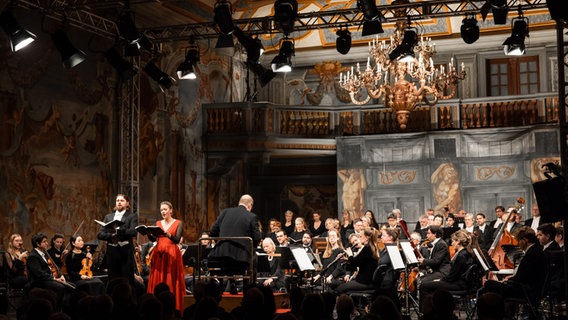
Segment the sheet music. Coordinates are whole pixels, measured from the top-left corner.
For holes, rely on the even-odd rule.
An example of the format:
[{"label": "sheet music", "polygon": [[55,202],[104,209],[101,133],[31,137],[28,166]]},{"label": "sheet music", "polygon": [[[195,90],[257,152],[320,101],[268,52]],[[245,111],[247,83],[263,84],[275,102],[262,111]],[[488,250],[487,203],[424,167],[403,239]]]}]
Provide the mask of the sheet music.
[{"label": "sheet music", "polygon": [[395,244],[387,244],[386,247],[387,252],[389,256],[394,270],[400,270],[405,269],[405,265],[397,245]]},{"label": "sheet music", "polygon": [[295,248],[291,248],[291,251],[297,263],[300,270],[300,271],[311,270],[315,270],[315,268],[312,263],[307,253],[304,249],[303,247],[297,247]]},{"label": "sheet music", "polygon": [[489,270],[489,268],[485,262],[483,257],[482,257],[480,253],[477,249],[478,248],[472,248],[472,249],[474,253],[477,258],[478,261],[482,267],[485,272],[488,272]]},{"label": "sheet music", "polygon": [[414,249],[409,241],[406,241],[400,240],[399,243],[405,256],[408,265],[409,264],[418,264],[419,262],[414,251]]}]

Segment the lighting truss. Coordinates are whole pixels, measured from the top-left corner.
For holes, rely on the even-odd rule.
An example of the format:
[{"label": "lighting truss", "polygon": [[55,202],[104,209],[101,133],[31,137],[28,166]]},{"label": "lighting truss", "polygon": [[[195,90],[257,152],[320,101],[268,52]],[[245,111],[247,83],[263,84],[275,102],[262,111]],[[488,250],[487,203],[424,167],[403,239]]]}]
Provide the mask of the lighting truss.
[{"label": "lighting truss", "polygon": [[[69,3],[64,0],[52,0],[48,1],[34,0],[20,0],[16,3],[22,7],[43,12],[50,17],[61,21],[65,14],[70,24],[101,36],[114,39],[117,31],[115,23],[94,13],[98,9],[124,7],[124,1],[108,0],[80,0]],[[429,1],[382,5],[377,6],[378,10],[385,15],[386,22],[396,22],[410,16],[412,21],[436,18],[471,15],[479,13],[486,0],[445,0],[441,1]],[[364,19],[360,9],[354,8],[303,13],[299,13],[294,28],[294,32],[299,32],[320,29],[335,29],[349,25],[356,26]],[[146,28],[146,34],[154,43],[181,40],[187,40],[192,36],[197,39],[202,38],[215,38],[219,36],[219,31],[214,21],[200,23],[177,25],[168,25]],[[234,24],[244,32],[250,35],[261,34],[275,34],[280,32],[277,26],[273,16],[265,17],[233,20]],[[532,10],[547,9],[546,0],[524,0],[521,5],[521,9],[526,13]],[[130,0],[131,7],[145,3],[155,2],[155,0]],[[518,0],[507,0],[507,6],[512,7],[518,7]],[[406,13],[405,17],[394,14],[403,9]]]}]

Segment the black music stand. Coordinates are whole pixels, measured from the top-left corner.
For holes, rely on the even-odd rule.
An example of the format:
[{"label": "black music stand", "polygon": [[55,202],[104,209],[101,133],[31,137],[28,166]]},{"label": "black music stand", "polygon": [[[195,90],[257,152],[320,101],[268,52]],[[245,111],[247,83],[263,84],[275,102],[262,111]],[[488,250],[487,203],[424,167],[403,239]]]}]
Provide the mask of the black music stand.
[{"label": "black music stand", "polygon": [[[414,249],[409,241],[410,240],[398,240],[404,256],[404,261],[396,244],[387,244],[386,248],[388,250],[391,261],[395,270],[400,270],[404,269],[405,284],[404,289],[405,306],[403,314],[403,318],[410,319],[410,304],[412,301],[412,307],[418,318],[421,318],[418,301],[420,297],[419,290],[419,286],[417,286],[416,295],[416,300],[411,295],[409,289],[409,274],[411,266],[417,266],[419,262]],[[396,259],[393,261],[393,257]],[[402,268],[400,265],[402,262]]]},{"label": "black music stand", "polygon": [[289,247],[276,247],[276,253],[277,253],[281,254],[280,261],[280,265],[281,269],[285,270],[292,269],[290,263],[290,262],[294,260],[294,258],[291,251]]}]

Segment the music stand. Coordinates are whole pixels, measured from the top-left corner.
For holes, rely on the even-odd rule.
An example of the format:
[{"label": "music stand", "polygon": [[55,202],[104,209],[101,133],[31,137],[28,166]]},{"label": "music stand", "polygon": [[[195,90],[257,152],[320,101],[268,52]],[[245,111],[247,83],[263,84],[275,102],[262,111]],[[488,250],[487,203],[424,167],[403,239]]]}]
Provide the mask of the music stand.
[{"label": "music stand", "polygon": [[405,269],[405,264],[399,250],[397,245],[393,243],[394,244],[385,244],[386,251],[389,256],[391,264],[394,270],[400,271],[401,270]]},{"label": "music stand", "polygon": [[257,273],[270,273],[271,271],[270,265],[268,259],[268,254],[264,253],[256,252],[257,263],[256,268]]},{"label": "music stand", "polygon": [[[195,266],[198,256],[198,248],[199,244],[195,243],[191,244],[188,244],[186,249],[182,257],[184,265],[189,266]],[[208,248],[204,245],[201,245],[201,254],[202,252],[201,260],[203,260],[207,259],[207,257],[212,248]]]},{"label": "music stand", "polygon": [[314,270],[315,272],[315,268],[312,262],[312,261],[303,247],[295,247],[290,249],[300,271]]},{"label": "music stand", "polygon": [[[410,300],[412,300],[412,304],[415,311],[418,317],[420,318],[419,306],[417,300],[419,301],[420,297],[419,295],[419,291],[417,288],[417,296],[416,300],[410,295],[409,286],[409,266],[419,264],[418,258],[416,256],[414,249],[408,240],[399,240],[405,259],[402,262],[402,257],[398,251],[398,248],[395,243],[394,245],[398,254],[398,259],[400,259],[402,263],[402,268],[396,269],[394,270],[399,270],[404,269],[404,280],[406,285],[404,286],[405,306],[405,316],[410,319],[410,314],[409,310]],[[393,252],[393,256],[389,251],[389,255],[391,258],[391,262],[393,262],[392,258],[395,253]],[[387,245],[387,250],[389,249],[389,245]],[[395,266],[393,263],[393,269]],[[394,251],[394,249],[390,250]]]}]

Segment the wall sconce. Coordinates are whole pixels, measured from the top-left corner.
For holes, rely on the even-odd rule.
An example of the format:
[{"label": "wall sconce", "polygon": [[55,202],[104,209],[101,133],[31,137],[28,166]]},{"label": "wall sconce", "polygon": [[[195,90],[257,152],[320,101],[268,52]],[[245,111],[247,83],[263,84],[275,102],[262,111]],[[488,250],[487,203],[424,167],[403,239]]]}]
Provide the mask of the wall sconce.
[{"label": "wall sconce", "polygon": [[8,7],[0,16],[0,25],[8,36],[10,43],[12,52],[16,52],[25,47],[37,39],[36,35],[25,29],[20,26],[16,20],[12,13],[12,9]]},{"label": "wall sconce", "polygon": [[61,56],[62,63],[65,68],[69,69],[83,62],[86,58],[86,54],[72,45],[68,37],[63,28],[60,28],[51,35],[52,40],[55,46],[59,52]]},{"label": "wall sconce", "polygon": [[138,73],[139,69],[138,67],[120,56],[116,49],[113,47],[105,52],[105,56],[107,60],[112,67],[117,71],[119,75],[121,80],[125,82],[132,78]]},{"label": "wall sconce", "polygon": [[292,40],[288,38],[284,38],[281,43],[279,53],[272,61],[271,64],[272,70],[275,72],[290,72],[292,69],[292,63],[291,59],[294,54],[294,44]]},{"label": "wall sconce", "polygon": [[155,61],[153,60],[148,62],[144,68],[144,70],[148,75],[152,79],[157,82],[162,92],[164,92],[168,89],[175,83],[175,79],[170,76],[166,73],[161,70],[155,65]]}]

